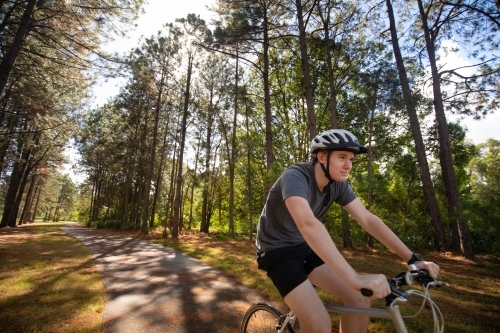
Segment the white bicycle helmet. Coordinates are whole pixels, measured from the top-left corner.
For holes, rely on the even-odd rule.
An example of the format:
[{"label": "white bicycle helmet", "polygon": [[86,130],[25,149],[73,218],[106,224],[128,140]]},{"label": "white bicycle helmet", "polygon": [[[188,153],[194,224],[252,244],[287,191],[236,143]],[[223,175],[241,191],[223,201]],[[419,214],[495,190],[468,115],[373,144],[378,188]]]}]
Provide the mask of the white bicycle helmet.
[{"label": "white bicycle helmet", "polygon": [[312,154],[322,150],[343,150],[352,152],[356,154],[365,153],[367,152],[367,148],[360,144],[358,140],[355,135],[348,131],[343,129],[330,129],[319,134],[312,140],[310,149],[310,153]]}]

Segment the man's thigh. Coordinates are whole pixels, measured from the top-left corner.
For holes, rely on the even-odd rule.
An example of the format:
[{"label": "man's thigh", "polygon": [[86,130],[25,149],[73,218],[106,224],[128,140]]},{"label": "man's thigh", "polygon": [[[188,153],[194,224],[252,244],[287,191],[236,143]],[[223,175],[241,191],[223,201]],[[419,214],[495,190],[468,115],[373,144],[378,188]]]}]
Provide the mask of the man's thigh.
[{"label": "man's thigh", "polygon": [[331,319],[328,313],[314,287],[309,280],[306,280],[295,288],[284,297],[284,300],[291,310],[293,310],[299,320],[301,332],[331,332]]}]

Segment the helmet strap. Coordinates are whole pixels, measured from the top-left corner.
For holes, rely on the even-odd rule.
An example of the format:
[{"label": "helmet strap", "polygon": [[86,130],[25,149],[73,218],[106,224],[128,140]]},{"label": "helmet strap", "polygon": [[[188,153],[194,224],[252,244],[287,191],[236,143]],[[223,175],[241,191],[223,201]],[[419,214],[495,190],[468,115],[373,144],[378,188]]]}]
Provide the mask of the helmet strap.
[{"label": "helmet strap", "polygon": [[321,167],[325,175],[325,177],[330,181],[328,182],[332,182],[334,181],[331,177],[329,173],[329,159],[331,151],[329,149],[327,152],[327,159],[326,168],[321,162],[320,165]]},{"label": "helmet strap", "polygon": [[323,206],[324,204],[325,208],[330,200],[330,183],[331,185],[334,181],[331,177],[329,173],[329,159],[331,150],[330,152],[330,149],[327,153],[327,164],[326,168],[322,163],[319,163],[326,177],[329,181],[328,185],[324,188],[324,192],[326,192],[326,195],[323,202]]}]

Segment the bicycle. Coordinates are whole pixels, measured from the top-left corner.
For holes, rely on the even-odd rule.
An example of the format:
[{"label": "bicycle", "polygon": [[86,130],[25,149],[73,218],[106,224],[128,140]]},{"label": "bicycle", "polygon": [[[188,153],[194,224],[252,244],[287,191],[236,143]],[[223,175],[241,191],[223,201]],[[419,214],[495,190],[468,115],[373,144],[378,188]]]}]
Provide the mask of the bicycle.
[{"label": "bicycle", "polygon": [[[441,312],[437,306],[432,300],[429,294],[429,287],[434,286],[448,285],[447,283],[433,279],[426,270],[415,270],[401,273],[392,279],[387,279],[392,293],[386,297],[386,309],[374,308],[361,308],[330,304],[325,304],[326,309],[332,313],[362,315],[377,318],[384,318],[391,319],[398,333],[408,333],[405,323],[403,319],[417,316],[421,313],[427,300],[432,312],[434,323],[434,333],[442,333],[444,330],[444,320]],[[294,328],[297,322],[297,319],[293,311],[283,314],[273,306],[266,303],[260,302],[251,306],[245,314],[241,327],[241,333],[294,333]],[[417,313],[411,316],[402,316],[398,303],[407,301],[411,294],[420,295],[423,299],[422,305]],[[412,285],[414,281],[418,282],[423,288],[424,292],[414,289],[403,290],[401,287],[407,285]],[[372,291],[362,288],[361,293],[365,296],[371,296]]]}]

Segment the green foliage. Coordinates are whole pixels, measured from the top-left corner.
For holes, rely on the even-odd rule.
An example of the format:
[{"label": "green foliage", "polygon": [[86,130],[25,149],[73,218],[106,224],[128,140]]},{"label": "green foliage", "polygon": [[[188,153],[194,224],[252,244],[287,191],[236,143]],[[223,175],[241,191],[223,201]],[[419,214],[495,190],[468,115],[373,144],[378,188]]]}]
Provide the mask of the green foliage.
[{"label": "green foliage", "polygon": [[[309,131],[304,92],[302,65],[292,12],[285,13],[274,1],[265,8],[260,2],[246,1],[239,3],[221,0],[217,7],[220,20],[214,33],[206,29],[205,21],[194,14],[167,25],[156,35],[146,39],[128,56],[126,69],[129,79],[118,95],[106,105],[88,112],[81,122],[78,142],[83,167],[89,175],[89,182],[83,196],[80,216],[89,224],[101,227],[137,228],[143,215],[154,216],[149,226],[171,227],[174,209],[179,209],[182,230],[196,230],[208,223],[210,232],[251,235],[255,230],[267,190],[289,165],[309,160]],[[386,43],[370,34],[372,29],[378,30],[378,8],[366,14],[357,2],[331,11],[329,36],[325,36],[321,21],[315,8],[306,29],[317,131],[332,127],[331,101],[335,101],[336,115],[339,126],[351,130],[370,148],[370,155],[357,156],[350,178],[351,184],[364,204],[387,223],[410,246],[432,247],[432,233],[413,141],[397,69]],[[486,220],[497,213],[492,205],[486,203],[481,181],[472,180],[467,164],[478,153],[475,147],[465,140],[465,133],[459,124],[449,124],[457,177],[475,243],[484,242],[478,235],[486,230]],[[426,140],[426,148],[440,210],[446,213],[446,202],[438,164],[436,138],[432,125],[427,120],[433,111],[432,100],[421,93],[426,74],[418,61],[409,52],[405,60],[415,105]],[[325,225],[336,240],[342,238],[341,209],[335,205],[325,218]],[[368,235],[351,220],[351,236],[356,246],[365,246]],[[157,154],[152,157],[155,111],[159,114]],[[270,113],[266,114],[264,80],[269,79]],[[179,130],[185,107],[187,111],[185,143]],[[328,44],[332,59],[332,82],[329,78],[326,49]],[[194,54],[193,75],[187,78],[186,65]],[[174,193],[181,193],[180,207],[175,207]],[[182,165],[182,183],[178,189],[177,174]],[[484,207],[482,214],[474,214],[471,207]],[[152,164],[153,175],[150,182],[147,170]],[[188,96],[186,85],[188,81],[192,84]],[[272,157],[266,148],[272,144]],[[271,125],[271,133],[267,132],[268,120]],[[177,159],[183,155],[182,164]]]},{"label": "green foliage", "polygon": [[486,143],[477,145],[478,154],[469,162],[469,168],[471,175],[469,194],[464,198],[465,214],[468,220],[468,224],[473,238],[473,244],[476,251],[490,253],[500,253],[500,209],[498,204],[499,200],[500,186],[500,141],[492,139],[488,139]]}]

